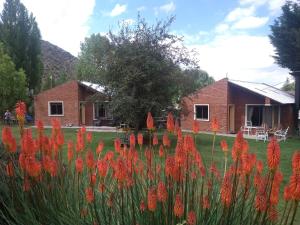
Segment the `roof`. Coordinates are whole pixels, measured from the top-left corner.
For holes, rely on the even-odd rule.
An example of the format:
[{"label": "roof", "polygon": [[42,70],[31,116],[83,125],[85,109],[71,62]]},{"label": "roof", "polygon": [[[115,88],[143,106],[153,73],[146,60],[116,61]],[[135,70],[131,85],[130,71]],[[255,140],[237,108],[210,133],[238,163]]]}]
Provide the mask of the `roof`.
[{"label": "roof", "polygon": [[79,81],[79,83],[95,91],[102,93],[104,93],[105,87],[98,84],[93,83],[85,81]]},{"label": "roof", "polygon": [[295,99],[294,96],[286,92],[272,86],[268,85],[264,83],[250,82],[235,80],[233,80],[229,79],[228,82],[239,86],[249,90],[260,95],[267,97],[273,100],[282,104],[291,104],[295,103]]}]

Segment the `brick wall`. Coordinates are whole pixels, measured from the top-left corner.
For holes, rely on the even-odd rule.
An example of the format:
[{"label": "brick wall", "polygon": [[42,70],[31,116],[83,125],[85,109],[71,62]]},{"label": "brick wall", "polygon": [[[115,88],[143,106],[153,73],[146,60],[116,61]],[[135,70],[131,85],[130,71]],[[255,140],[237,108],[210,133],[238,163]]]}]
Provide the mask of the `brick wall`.
[{"label": "brick wall", "polygon": [[[70,81],[68,82],[48,90],[44,91],[39,94],[35,96],[34,100],[35,112],[35,121],[39,120],[43,121],[44,125],[51,125],[51,118],[55,118],[60,120],[62,125],[70,124],[71,123],[74,125],[79,125],[79,112],[78,89],[78,81]],[[62,116],[48,116],[48,101],[63,101],[64,115]]]},{"label": "brick wall", "polygon": [[209,121],[199,121],[200,125],[200,130],[205,131],[210,131],[210,125],[212,118],[216,117],[219,122],[220,128],[220,132],[226,133],[228,129],[227,124],[227,98],[228,80],[225,78],[199,90],[192,94],[188,96],[183,98],[181,104],[182,109],[181,118],[181,123],[182,129],[191,130],[194,119],[194,104],[209,104]]}]

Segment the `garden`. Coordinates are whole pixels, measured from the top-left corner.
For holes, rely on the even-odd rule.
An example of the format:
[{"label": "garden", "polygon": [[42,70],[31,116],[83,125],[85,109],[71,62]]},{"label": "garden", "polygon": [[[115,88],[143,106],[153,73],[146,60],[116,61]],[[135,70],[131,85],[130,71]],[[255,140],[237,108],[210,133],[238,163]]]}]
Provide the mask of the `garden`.
[{"label": "garden", "polygon": [[24,128],[25,103],[18,103],[16,109],[19,127],[2,127],[2,146],[0,154],[0,193],[0,218],[1,224],[208,224],[298,224],[300,218],[297,212],[300,196],[300,152],[296,151],[299,139],[291,139],[284,143],[279,143],[274,139],[265,144],[244,139],[242,133],[238,133],[235,139],[218,137],[218,121],[214,119],[211,124],[214,134],[210,135],[199,134],[200,128],[196,120],[193,125],[193,133],[183,133],[171,114],[168,115],[166,131],[156,131],[151,113],[147,117],[147,132],[130,135],[130,145],[123,145],[115,133],[90,133],[83,127],[77,130],[62,129],[58,120],[52,120],[52,130],[44,128],[42,123],[38,121],[36,129]]}]

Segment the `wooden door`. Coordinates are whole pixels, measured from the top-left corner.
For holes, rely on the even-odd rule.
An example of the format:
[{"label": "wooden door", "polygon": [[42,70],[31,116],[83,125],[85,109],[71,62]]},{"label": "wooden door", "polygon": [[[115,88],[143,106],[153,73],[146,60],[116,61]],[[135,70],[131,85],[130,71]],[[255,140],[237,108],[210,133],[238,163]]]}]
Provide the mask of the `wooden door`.
[{"label": "wooden door", "polygon": [[80,104],[80,121],[81,125],[85,125],[85,121],[86,123],[85,118],[85,105],[82,101]]},{"label": "wooden door", "polygon": [[228,128],[229,133],[235,133],[235,106],[233,105],[229,105],[228,108],[228,127],[229,129]]}]

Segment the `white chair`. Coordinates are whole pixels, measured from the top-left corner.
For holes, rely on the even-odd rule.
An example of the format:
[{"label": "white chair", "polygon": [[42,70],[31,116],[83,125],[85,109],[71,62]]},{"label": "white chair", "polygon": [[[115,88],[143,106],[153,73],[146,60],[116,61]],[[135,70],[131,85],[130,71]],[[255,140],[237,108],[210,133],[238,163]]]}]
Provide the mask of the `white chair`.
[{"label": "white chair", "polygon": [[242,126],[241,129],[241,130],[243,133],[244,134],[250,135],[252,130],[252,122],[250,121],[246,121],[246,126]]},{"label": "white chair", "polygon": [[285,128],[287,129],[281,130],[283,129],[277,130],[274,134],[275,138],[279,141],[284,140],[282,141],[286,141],[288,131],[289,127]]},{"label": "white chair", "polygon": [[263,142],[268,141],[268,133],[263,127],[261,128],[257,128],[256,131],[256,141],[261,140],[265,141]]}]

